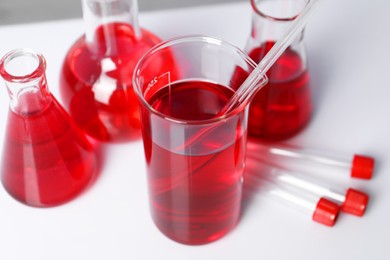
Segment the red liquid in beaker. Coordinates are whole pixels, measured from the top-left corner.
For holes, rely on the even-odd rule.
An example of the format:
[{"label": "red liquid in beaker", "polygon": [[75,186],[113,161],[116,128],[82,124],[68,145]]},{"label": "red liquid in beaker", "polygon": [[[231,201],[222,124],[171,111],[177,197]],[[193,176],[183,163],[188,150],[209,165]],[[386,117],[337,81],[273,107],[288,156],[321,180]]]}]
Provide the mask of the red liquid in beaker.
[{"label": "red liquid in beaker", "polygon": [[32,111],[37,107],[37,112],[26,115],[19,115],[9,110],[7,130],[3,153],[2,181],[5,188],[15,199],[32,206],[41,207],[58,205],[68,201],[80,193],[90,183],[95,167],[95,161],[92,148],[85,135],[70,124],[70,118],[54,98],[45,108],[39,107],[35,95],[24,94],[22,102]]},{"label": "red liquid in beaker", "polygon": [[[132,87],[132,76],[135,66],[140,58],[153,46],[162,41],[154,35],[146,30],[142,30],[142,37],[137,39],[133,29],[129,24],[119,23],[112,23],[99,27],[96,31],[95,38],[92,43],[87,43],[84,35],[70,49],[64,61],[61,77],[61,94],[65,105],[69,110],[77,125],[94,138],[103,141],[127,141],[140,137],[140,121],[138,108],[139,104]],[[157,68],[155,73],[160,74],[157,70],[162,68]]]},{"label": "red liquid in beaker", "polygon": [[[312,110],[311,97],[311,93],[309,85],[309,74],[299,55],[293,49],[288,48],[280,57],[267,73],[270,82],[258,92],[251,103],[249,112],[248,133],[249,135],[269,140],[278,140],[287,138],[292,136],[301,130],[309,121]],[[257,64],[273,46],[275,42],[267,42],[262,46],[251,51],[249,55]]]},{"label": "red liquid in beaker", "polygon": [[[237,129],[223,125],[203,135],[199,135],[198,129],[186,132],[189,136],[182,136],[178,133],[172,137],[172,143],[185,137],[187,142],[192,139],[192,144],[185,144],[176,152],[171,152],[155,143],[149,133],[154,131],[147,124],[143,126],[144,136],[145,153],[148,166],[148,177],[152,216],[159,229],[166,235],[176,241],[187,244],[202,244],[211,242],[221,237],[233,228],[239,219],[242,190],[242,181],[245,151],[245,135],[239,135]],[[231,96],[233,92],[225,87],[212,83],[197,81],[174,83],[169,88],[163,88],[153,96],[149,102],[156,110],[170,117],[185,120],[203,120],[215,118]],[[201,145],[191,138],[194,134],[200,139]],[[148,114],[146,114],[143,122],[148,122]],[[231,140],[226,144],[224,140]]]}]

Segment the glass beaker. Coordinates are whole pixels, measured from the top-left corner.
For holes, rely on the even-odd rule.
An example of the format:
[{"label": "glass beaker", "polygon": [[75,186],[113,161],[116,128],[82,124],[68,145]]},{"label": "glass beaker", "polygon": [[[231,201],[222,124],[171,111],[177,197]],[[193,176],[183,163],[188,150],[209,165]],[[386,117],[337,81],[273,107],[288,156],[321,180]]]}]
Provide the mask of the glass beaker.
[{"label": "glass beaker", "polygon": [[[115,142],[130,141],[141,137],[140,131],[139,106],[138,101],[134,94],[132,86],[132,75],[135,65],[145,52],[161,41],[158,37],[146,30],[139,27],[137,0],[82,0],[83,14],[86,30],[85,35],[81,36],[71,47],[67,54],[63,63],[60,82],[61,98],[78,126],[82,128],[87,134],[101,141]],[[156,71],[161,67],[157,66]]]},{"label": "glass beaker", "polygon": [[[269,81],[267,85],[256,94],[252,101],[249,112],[248,135],[265,140],[279,140],[288,138],[299,132],[308,122],[311,116],[312,110],[311,92],[309,84],[309,75],[307,67],[307,61],[304,43],[303,31],[300,36],[289,46],[267,73]],[[251,0],[252,10],[252,30],[245,49],[251,58],[257,63],[262,59],[273,46],[277,40],[279,40],[295,18],[305,7],[310,0]]]},{"label": "glass beaker", "polygon": [[95,155],[92,147],[85,135],[74,125],[69,116],[48,90],[45,73],[46,65],[44,57],[40,54],[28,49],[17,49],[6,54],[0,61],[0,75],[5,81],[10,98],[10,106],[4,143],[2,159],[1,178],[3,184],[8,193],[17,200],[28,205],[38,207],[45,207],[59,205],[73,198],[81,192],[91,181],[95,171]]},{"label": "glass beaker", "polygon": [[[152,218],[157,226],[167,237],[184,244],[202,244],[211,242],[221,237],[233,228],[239,220],[245,159],[247,124],[247,104],[241,104],[228,114],[219,117],[219,113],[237,88],[242,84],[246,77],[256,66],[248,56],[237,48],[220,40],[204,36],[189,36],[171,40],[155,47],[143,57],[137,65],[133,76],[135,92],[141,103],[141,113],[142,129],[146,161],[150,203]],[[149,72],[157,65],[168,61],[161,59],[167,53],[173,53],[177,70],[172,72],[168,69],[162,73],[153,75]],[[237,76],[237,71],[241,71],[242,77]]]}]

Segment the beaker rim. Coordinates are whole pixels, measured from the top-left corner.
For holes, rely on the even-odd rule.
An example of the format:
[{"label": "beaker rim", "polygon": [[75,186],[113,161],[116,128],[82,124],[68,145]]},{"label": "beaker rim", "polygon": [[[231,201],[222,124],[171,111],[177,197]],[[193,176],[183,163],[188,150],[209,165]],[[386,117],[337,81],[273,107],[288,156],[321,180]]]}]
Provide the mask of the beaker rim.
[{"label": "beaker rim", "polygon": [[[35,79],[40,78],[45,73],[46,67],[46,61],[42,54],[31,49],[27,48],[20,48],[11,51],[4,55],[0,62],[0,74],[5,81],[17,83],[21,83],[28,82]],[[35,68],[29,72],[22,75],[15,75],[11,73],[7,70],[6,65],[11,61],[16,58],[20,57],[23,56],[29,56],[37,60],[37,64]]]},{"label": "beaker rim", "polygon": [[230,49],[241,57],[253,70],[257,65],[246,53],[236,46],[223,40],[205,35],[193,34],[192,35],[188,35],[172,38],[162,42],[156,45],[144,54],[135,67],[133,75],[133,86],[135,94],[142,104],[141,105],[145,107],[154,114],[172,123],[192,125],[208,125],[227,120],[239,114],[245,110],[249,102],[249,101],[241,103],[229,112],[213,118],[201,120],[190,120],[171,117],[153,108],[145,98],[141,90],[142,86],[138,81],[139,76],[144,63],[148,58],[161,49],[167,48],[174,45],[188,43],[202,42],[217,45],[224,46]]},{"label": "beaker rim", "polygon": [[259,2],[259,0],[250,0],[252,8],[255,12],[257,14],[261,16],[266,19],[272,20],[273,21],[286,22],[295,20],[304,9],[304,7],[312,0],[305,0],[306,4],[305,5],[297,14],[287,17],[277,17],[267,14],[259,9],[257,2]]}]

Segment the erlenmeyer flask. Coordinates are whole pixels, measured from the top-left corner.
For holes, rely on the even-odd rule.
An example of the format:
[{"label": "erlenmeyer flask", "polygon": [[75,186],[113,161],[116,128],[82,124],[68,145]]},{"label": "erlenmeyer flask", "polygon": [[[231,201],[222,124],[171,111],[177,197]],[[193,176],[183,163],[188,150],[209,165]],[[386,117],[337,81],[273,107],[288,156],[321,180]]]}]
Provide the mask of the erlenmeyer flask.
[{"label": "erlenmeyer flask", "polygon": [[21,202],[31,206],[40,207],[54,206],[68,201],[76,196],[90,183],[95,171],[95,155],[92,147],[84,133],[73,124],[69,116],[48,90],[45,73],[46,65],[44,57],[40,54],[27,49],[17,49],[5,55],[0,62],[0,74],[4,79],[11,100],[3,149],[1,175],[2,183],[10,195]]},{"label": "erlenmeyer flask", "polygon": [[137,0],[82,0],[84,21],[86,26],[86,33],[76,41],[66,55],[62,69],[60,85],[62,99],[76,123],[80,127],[89,135],[101,141],[118,142],[133,140],[140,137],[139,104],[135,96],[132,86],[132,76],[135,65],[145,52],[161,40],[149,31],[139,28]]},{"label": "erlenmeyer flask", "polygon": [[[286,50],[267,73],[270,82],[258,92],[252,101],[249,112],[249,126],[248,131],[249,135],[255,137],[266,140],[279,140],[288,138],[299,132],[308,122],[312,113],[311,93],[309,83],[309,75],[307,67],[307,61],[304,43],[303,32]],[[274,44],[284,33],[291,24],[294,19],[304,8],[310,0],[251,0],[252,8],[252,30],[245,49],[251,58],[257,63],[264,57]]]}]

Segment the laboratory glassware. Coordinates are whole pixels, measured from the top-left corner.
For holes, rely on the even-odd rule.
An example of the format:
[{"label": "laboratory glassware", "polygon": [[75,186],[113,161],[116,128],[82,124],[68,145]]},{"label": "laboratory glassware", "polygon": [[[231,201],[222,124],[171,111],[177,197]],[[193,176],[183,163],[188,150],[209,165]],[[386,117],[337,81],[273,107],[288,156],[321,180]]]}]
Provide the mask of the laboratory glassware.
[{"label": "laboratory glassware", "polygon": [[314,172],[323,173],[324,176],[330,175],[349,176],[353,178],[366,179],[371,179],[374,173],[375,161],[374,157],[356,153],[346,153],[335,151],[330,151],[290,145],[284,144],[267,143],[261,142],[253,138],[249,138],[247,148],[250,153],[254,155],[258,155],[259,160],[275,166],[277,166],[295,171],[299,171],[307,173]]},{"label": "laboratory glassware", "polygon": [[0,61],[0,73],[5,82],[10,99],[10,106],[6,128],[2,159],[1,176],[2,184],[9,194],[17,200],[30,206],[41,207],[55,206],[67,202],[84,190],[94,177],[95,169],[95,156],[94,149],[83,132],[76,127],[67,113],[48,90],[45,73],[46,63],[43,55],[28,49],[17,49],[6,54]]},{"label": "laboratory glassware", "polygon": [[254,163],[259,169],[257,176],[261,178],[272,182],[281,187],[288,187],[328,199],[340,205],[343,212],[358,216],[363,216],[366,210],[369,200],[369,196],[365,193],[359,190],[352,188],[344,188],[339,185],[335,185],[328,182],[323,178],[315,177],[281,168],[270,165],[259,160],[258,156],[251,154],[248,150],[247,157],[247,164]]},{"label": "laboratory glassware", "polygon": [[[245,78],[232,79],[233,72],[239,68],[248,75],[256,66],[248,56],[237,48],[221,40],[205,36],[187,36],[168,41],[155,47],[142,58],[136,68],[133,76],[135,92],[141,103],[142,128],[147,171],[150,204],[152,217],[157,227],[168,237],[178,242],[191,245],[208,243],[220,238],[233,229],[239,220],[245,159],[247,124],[247,103],[243,103],[227,114],[220,117],[219,113],[237,88],[241,86]],[[162,62],[170,62],[159,58],[167,53],[174,53],[174,62],[178,71],[167,70],[163,73],[154,75],[149,71]],[[265,84],[265,78],[258,84]]]},{"label": "laboratory glassware", "polygon": [[[251,103],[249,112],[248,135],[265,140],[279,140],[288,138],[299,132],[309,121],[312,111],[312,105],[310,84],[306,53],[304,43],[304,34],[302,30],[300,34],[276,61],[267,73],[269,81],[267,85],[256,94]],[[312,3],[319,2],[315,0],[251,0],[252,10],[252,27],[250,36],[245,49],[251,58],[257,63],[261,61],[280,38],[284,36],[289,27],[300,14]]]},{"label": "laboratory glassware", "polygon": [[[140,27],[138,21],[138,0],[82,0],[84,23],[86,27],[85,32],[70,48],[64,60],[61,73],[60,87],[62,99],[77,125],[89,135],[101,141],[112,142],[120,142],[134,140],[141,137],[140,129],[139,104],[132,87],[132,73],[137,62],[150,48],[161,41],[156,35],[147,30]],[[157,72],[162,69],[158,63],[155,68]],[[171,62],[165,62],[164,66],[171,66]],[[164,59],[171,60],[169,53]]]},{"label": "laboratory glassware", "polygon": [[317,194],[312,194],[304,191],[293,186],[283,185],[266,176],[267,172],[263,172],[263,168],[259,167],[256,161],[251,160],[246,167],[245,176],[245,186],[247,190],[259,196],[263,196],[295,209],[305,215],[310,219],[318,223],[331,227],[336,223],[340,210],[340,206],[332,200]]}]

